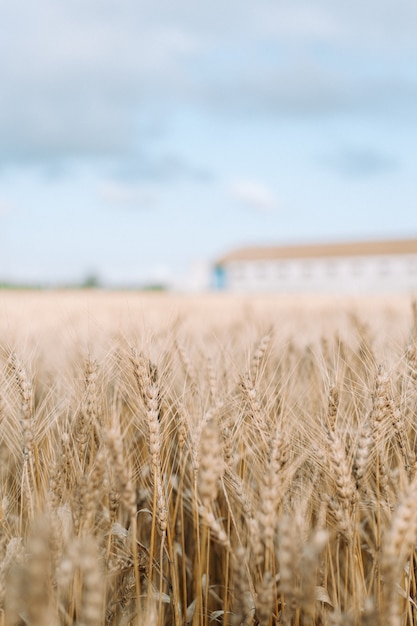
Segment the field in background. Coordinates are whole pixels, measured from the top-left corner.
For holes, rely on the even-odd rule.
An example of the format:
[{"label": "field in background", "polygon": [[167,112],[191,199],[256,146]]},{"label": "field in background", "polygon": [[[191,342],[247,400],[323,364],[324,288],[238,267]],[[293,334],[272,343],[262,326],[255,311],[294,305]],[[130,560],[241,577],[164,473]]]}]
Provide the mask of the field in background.
[{"label": "field in background", "polygon": [[53,292],[0,292],[0,624],[52,625],[217,624],[355,625],[359,624],[410,625],[416,621],[417,457],[417,312],[409,298],[248,297],[214,293],[199,297],[164,294]]}]

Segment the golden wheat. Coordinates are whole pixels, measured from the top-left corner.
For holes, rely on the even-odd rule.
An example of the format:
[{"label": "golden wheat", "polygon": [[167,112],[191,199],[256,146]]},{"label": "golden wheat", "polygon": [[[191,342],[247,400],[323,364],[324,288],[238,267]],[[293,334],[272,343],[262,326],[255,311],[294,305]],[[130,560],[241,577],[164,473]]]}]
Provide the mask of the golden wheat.
[{"label": "golden wheat", "polygon": [[[410,626],[417,622],[417,486],[416,469],[417,433],[417,307],[406,301],[342,301],[271,298],[136,296],[126,305],[127,296],[99,293],[87,296],[76,294],[4,294],[0,329],[0,626],[49,625],[163,626],[233,624],[311,626],[358,625]],[[24,312],[30,297],[32,317]]]}]

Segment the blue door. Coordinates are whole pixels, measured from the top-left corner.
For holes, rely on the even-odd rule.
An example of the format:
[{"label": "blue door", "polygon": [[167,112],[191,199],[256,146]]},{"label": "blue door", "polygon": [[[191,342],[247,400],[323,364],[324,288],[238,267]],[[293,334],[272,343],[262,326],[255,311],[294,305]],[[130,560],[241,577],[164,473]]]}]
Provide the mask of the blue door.
[{"label": "blue door", "polygon": [[216,266],[214,269],[214,288],[220,290],[225,288],[226,286],[226,274],[225,270],[223,266]]}]

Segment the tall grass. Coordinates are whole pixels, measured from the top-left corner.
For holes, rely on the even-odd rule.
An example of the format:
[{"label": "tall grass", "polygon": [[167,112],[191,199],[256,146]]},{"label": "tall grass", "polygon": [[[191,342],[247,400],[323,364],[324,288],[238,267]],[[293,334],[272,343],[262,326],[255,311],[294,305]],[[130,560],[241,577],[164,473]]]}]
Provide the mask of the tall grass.
[{"label": "tall grass", "polygon": [[90,313],[87,341],[82,335],[83,313],[73,314],[66,328],[55,321],[49,334],[50,317],[13,333],[3,313],[0,328],[0,625],[126,626],[135,624],[207,626],[211,624],[360,625],[407,626],[417,621],[416,543],[417,539],[417,317],[415,305],[401,310],[348,308],[278,308],[278,301],[262,311],[221,299],[215,317],[185,310],[157,322],[145,309],[141,318],[107,317],[105,325]]}]

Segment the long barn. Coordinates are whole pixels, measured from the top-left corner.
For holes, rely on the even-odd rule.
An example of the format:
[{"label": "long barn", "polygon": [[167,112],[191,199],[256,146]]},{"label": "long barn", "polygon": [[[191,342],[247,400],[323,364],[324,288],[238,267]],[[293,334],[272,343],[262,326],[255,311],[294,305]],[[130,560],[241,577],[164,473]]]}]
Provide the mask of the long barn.
[{"label": "long barn", "polygon": [[315,245],[247,247],[230,252],[218,260],[214,268],[214,280],[216,288],[239,292],[281,292],[285,293],[308,292],[347,293],[417,293],[417,239],[399,239],[395,240],[369,241]]}]

